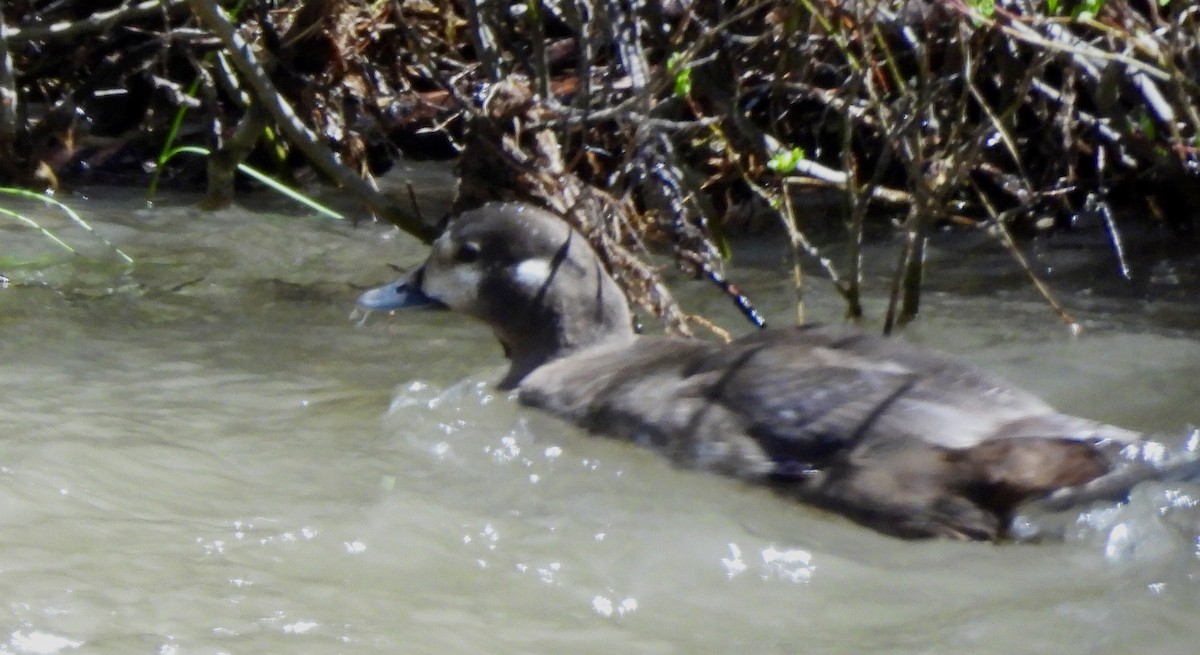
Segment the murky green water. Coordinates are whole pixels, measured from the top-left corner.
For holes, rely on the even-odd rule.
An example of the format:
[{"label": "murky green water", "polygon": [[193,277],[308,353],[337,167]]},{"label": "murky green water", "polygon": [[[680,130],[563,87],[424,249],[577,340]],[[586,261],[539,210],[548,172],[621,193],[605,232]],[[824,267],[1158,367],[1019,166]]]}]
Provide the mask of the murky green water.
[{"label": "murky green water", "polygon": [[[1065,543],[1013,546],[895,541],[726,479],[675,470],[649,452],[597,439],[523,409],[488,385],[502,369],[499,352],[483,329],[446,314],[424,313],[357,326],[348,319],[356,288],[391,277],[385,262],[412,265],[421,249],[383,228],[335,224],[260,210],[201,214],[178,199],[144,211],[136,198],[101,190],[75,201],[98,230],[137,260],[131,268],[50,211],[35,210],[39,220],[82,249],[67,256],[30,229],[0,222],[0,270],[13,281],[0,295],[0,653],[838,653],[1195,653],[1200,639],[1200,486],[1144,484],[1127,506],[1092,510],[1073,526]],[[1200,330],[1187,303],[1069,298],[1090,328],[1072,339],[1024,291],[932,293],[911,339],[964,355],[1046,395],[1064,410],[1179,437],[1200,417]],[[782,323],[788,284],[776,273],[749,270],[739,280]],[[829,320],[840,312],[837,299],[817,286],[809,314]],[[733,316],[721,299],[689,286],[692,308]]]}]

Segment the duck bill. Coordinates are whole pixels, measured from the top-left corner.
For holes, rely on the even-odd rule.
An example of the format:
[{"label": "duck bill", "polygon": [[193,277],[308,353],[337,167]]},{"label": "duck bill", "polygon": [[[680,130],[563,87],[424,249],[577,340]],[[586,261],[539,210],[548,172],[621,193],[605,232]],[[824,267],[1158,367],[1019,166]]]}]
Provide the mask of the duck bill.
[{"label": "duck bill", "polygon": [[421,272],[420,268],[410,276],[405,277],[388,284],[371,289],[361,294],[357,300],[357,305],[361,308],[374,311],[390,311],[394,310],[420,307],[431,308],[445,308],[444,304],[425,294],[420,288]]}]

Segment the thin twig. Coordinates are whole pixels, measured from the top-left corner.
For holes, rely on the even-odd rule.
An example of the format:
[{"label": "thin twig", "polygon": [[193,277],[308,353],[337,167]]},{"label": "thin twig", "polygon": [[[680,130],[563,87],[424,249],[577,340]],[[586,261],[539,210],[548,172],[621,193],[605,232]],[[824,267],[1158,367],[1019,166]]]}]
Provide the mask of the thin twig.
[{"label": "thin twig", "polygon": [[97,12],[83,19],[61,21],[47,25],[36,24],[22,27],[12,28],[8,36],[10,45],[21,45],[32,41],[55,40],[63,40],[94,32],[104,31],[114,26],[156,14],[174,15],[183,12],[188,6],[187,0],[146,0],[133,5],[124,5],[114,9]]},{"label": "thin twig", "polygon": [[279,93],[251,47],[238,33],[221,8],[211,0],[187,0],[194,12],[224,43],[235,66],[246,79],[256,98],[271,116],[288,139],[323,173],[352,193],[380,216],[421,240],[429,243],[436,235],[432,228],[420,222],[418,217],[397,204],[391,198],[380,193],[359,175],[342,164],[332,152],[320,143],[318,136],[301,121],[285,98]]}]

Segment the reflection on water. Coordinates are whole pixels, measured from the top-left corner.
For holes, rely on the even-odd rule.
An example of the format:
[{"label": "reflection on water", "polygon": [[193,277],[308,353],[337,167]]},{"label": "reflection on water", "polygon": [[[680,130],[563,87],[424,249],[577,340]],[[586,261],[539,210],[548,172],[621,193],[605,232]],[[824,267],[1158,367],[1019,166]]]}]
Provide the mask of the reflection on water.
[{"label": "reflection on water", "polygon": [[[138,262],[129,268],[98,247],[71,258],[25,233],[0,227],[0,270],[11,279],[0,303],[0,653],[486,652],[649,653],[832,653],[1195,652],[1200,606],[1200,487],[1178,483],[1146,483],[1122,506],[1102,505],[1066,520],[1065,541],[1027,547],[892,540],[733,481],[675,469],[646,450],[597,439],[520,407],[490,384],[502,370],[498,351],[484,330],[445,314],[416,314],[357,327],[347,318],[358,289],[395,276],[384,264],[412,265],[420,250],[376,226],[357,229],[266,212],[201,215],[179,206],[136,211],[137,200],[92,200],[84,206],[94,225]],[[1199,416],[1200,348],[1175,305],[1170,329],[1161,329],[1138,307],[1102,301],[1103,311],[1087,311],[1086,298],[1073,298],[1090,327],[1079,340],[1067,337],[1040,304],[1015,291],[1001,297],[944,292],[927,297],[927,315],[906,337],[965,355],[1043,394],[1065,410],[1182,439]],[[775,316],[786,316],[787,281],[750,270],[738,282]],[[814,287],[810,314],[837,317],[838,299]],[[691,307],[734,319],[724,300],[698,292]]]}]

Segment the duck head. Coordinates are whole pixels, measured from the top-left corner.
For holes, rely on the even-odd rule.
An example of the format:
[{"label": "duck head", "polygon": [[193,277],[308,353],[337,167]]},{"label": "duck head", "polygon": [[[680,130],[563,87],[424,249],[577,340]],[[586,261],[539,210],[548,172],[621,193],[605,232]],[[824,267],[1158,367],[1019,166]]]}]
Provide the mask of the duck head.
[{"label": "duck head", "polygon": [[500,387],[513,388],[530,372],[545,363],[596,345],[635,337],[626,298],[585,239],[558,217],[536,207],[516,203],[491,203],[451,218],[425,262],[411,274],[392,283],[364,292],[357,301],[360,307],[372,310],[391,310],[409,307],[442,307],[470,315],[491,326],[512,364]]}]

